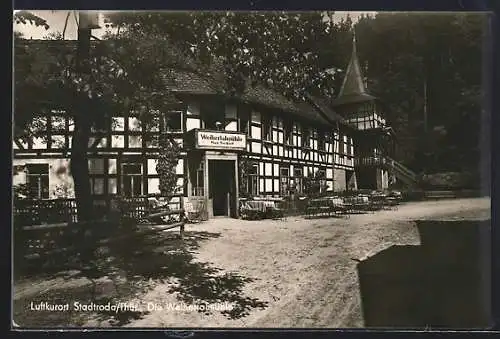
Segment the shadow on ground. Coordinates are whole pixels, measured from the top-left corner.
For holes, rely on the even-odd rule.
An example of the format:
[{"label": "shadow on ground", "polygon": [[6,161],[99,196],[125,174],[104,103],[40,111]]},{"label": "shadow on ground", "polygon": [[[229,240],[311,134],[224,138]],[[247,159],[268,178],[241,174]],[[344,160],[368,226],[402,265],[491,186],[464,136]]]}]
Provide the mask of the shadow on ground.
[{"label": "shadow on ground", "polygon": [[[14,301],[14,318],[19,325],[24,327],[71,326],[80,326],[88,321],[81,312],[53,312],[39,311],[34,315],[30,308],[30,302],[38,303],[43,302],[59,304],[70,303],[70,307],[75,300],[85,304],[93,301],[98,304],[122,302],[146,292],[157,283],[176,281],[171,286],[169,293],[176,293],[179,300],[188,304],[230,303],[233,307],[231,311],[222,311],[227,317],[232,319],[245,317],[253,308],[267,308],[267,302],[243,295],[243,285],[254,280],[235,273],[225,273],[220,269],[205,263],[195,261],[194,255],[203,241],[219,237],[220,233],[186,231],[182,240],[175,233],[165,232],[136,238],[106,246],[102,246],[85,255],[84,264],[77,265],[78,260],[68,264],[68,259],[62,264],[48,263],[43,268],[43,278],[48,279],[56,277],[73,280],[85,278],[93,282],[77,288],[56,289],[33,297],[23,298]],[[119,312],[107,311],[100,311],[95,314],[98,322],[106,322],[112,326],[122,326],[149,313],[144,310],[128,310]],[[77,274],[65,275],[68,269],[77,270]],[[206,309],[200,312],[207,314],[217,311]]]},{"label": "shadow on ground", "polygon": [[452,328],[487,328],[491,323],[491,282],[490,221],[444,221],[429,220],[416,222],[419,228],[422,246],[393,246],[358,264],[358,272],[365,326],[385,328]]}]

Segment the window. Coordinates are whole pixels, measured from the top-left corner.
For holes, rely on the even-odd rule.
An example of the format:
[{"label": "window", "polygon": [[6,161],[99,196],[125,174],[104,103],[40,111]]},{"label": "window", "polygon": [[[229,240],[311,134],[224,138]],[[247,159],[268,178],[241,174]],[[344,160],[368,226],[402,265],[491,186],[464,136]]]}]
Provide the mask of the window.
[{"label": "window", "polygon": [[339,153],[342,155],[346,153],[346,149],[344,140],[340,138],[339,140],[339,144],[340,150],[339,148]]},{"label": "window", "polygon": [[272,141],[272,118],[270,117],[263,117],[262,122],[262,139],[268,141]]},{"label": "window", "polygon": [[280,194],[281,196],[285,196],[290,194],[290,183],[289,168],[285,168],[283,167],[281,168],[280,169]]},{"label": "window", "polygon": [[128,127],[129,131],[136,132],[140,132],[142,128],[142,126],[140,118],[138,116],[130,115],[128,121]]},{"label": "window", "polygon": [[353,139],[349,137],[348,139],[347,150],[347,155],[352,156],[353,154]]},{"label": "window", "polygon": [[240,113],[240,131],[247,134],[248,135],[250,135],[250,118],[248,110]]},{"label": "window", "polygon": [[59,132],[60,133],[64,133],[66,129],[66,125],[65,127],[66,121],[66,117],[63,115],[53,115],[51,118],[51,124],[52,132],[55,133]]},{"label": "window", "polygon": [[259,187],[258,186],[258,164],[252,164],[250,167],[248,175],[248,192],[250,195],[257,196],[258,194]]},{"label": "window", "polygon": [[127,197],[135,197],[143,195],[142,172],[142,167],[143,167],[141,163],[122,163],[122,193]]},{"label": "window", "polygon": [[292,130],[293,132],[293,122],[289,121],[290,120],[285,120],[284,123],[284,144],[288,145],[292,145],[293,144],[292,139],[293,141],[292,134],[293,136]]},{"label": "window", "polygon": [[94,195],[100,195],[104,194],[104,178],[100,178],[92,177],[91,179],[90,177],[90,182],[91,194]]},{"label": "window", "polygon": [[198,167],[196,171],[195,177],[192,184],[192,195],[195,196],[204,196],[204,161],[200,161],[200,165]]},{"label": "window", "polygon": [[170,112],[161,113],[160,118],[160,129],[161,131],[170,132],[177,132],[182,131],[182,112],[180,111],[168,111]]},{"label": "window", "polygon": [[294,172],[295,188],[298,194],[303,192],[303,170],[300,168],[294,168]]},{"label": "window", "polygon": [[123,117],[113,117],[112,120],[111,125],[112,131],[123,132],[124,130],[125,122],[125,118]]},{"label": "window", "polygon": [[317,137],[318,143],[318,150],[325,151],[325,143],[326,141],[325,137],[325,133],[321,132],[318,132],[318,139]]},{"label": "window", "polygon": [[320,187],[320,193],[322,193],[326,192],[327,188],[326,177],[326,168],[323,167],[318,170],[318,174]]},{"label": "window", "polygon": [[49,199],[49,164],[27,164],[27,184],[29,192],[29,197],[33,199]]},{"label": "window", "polygon": [[309,148],[310,146],[310,132],[309,128],[305,127],[303,127],[302,130],[302,147],[305,148]]},{"label": "window", "polygon": [[206,129],[217,130],[218,126],[217,122],[224,124],[225,118],[225,105],[217,103],[207,103],[202,106],[201,115],[202,119],[204,123],[204,128]]}]

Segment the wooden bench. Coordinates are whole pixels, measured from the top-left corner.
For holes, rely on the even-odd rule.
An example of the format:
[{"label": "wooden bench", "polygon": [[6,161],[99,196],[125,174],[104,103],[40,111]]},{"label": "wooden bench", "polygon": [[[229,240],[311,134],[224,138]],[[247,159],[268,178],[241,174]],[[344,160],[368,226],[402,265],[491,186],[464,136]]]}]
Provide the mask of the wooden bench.
[{"label": "wooden bench", "polygon": [[426,199],[451,199],[456,198],[456,193],[453,191],[426,191],[424,195]]},{"label": "wooden bench", "polygon": [[319,199],[314,199],[309,202],[306,208],[306,217],[325,217],[325,216],[329,217],[334,216],[340,213],[345,213],[346,208],[342,202],[336,201],[338,199],[330,198],[323,198]]}]

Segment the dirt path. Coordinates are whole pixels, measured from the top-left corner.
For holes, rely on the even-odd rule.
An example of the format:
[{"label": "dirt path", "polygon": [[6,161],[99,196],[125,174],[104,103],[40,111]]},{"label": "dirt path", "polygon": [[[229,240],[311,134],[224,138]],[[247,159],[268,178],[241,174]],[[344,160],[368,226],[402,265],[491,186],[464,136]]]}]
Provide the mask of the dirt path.
[{"label": "dirt path", "polygon": [[[290,218],[286,221],[244,221],[214,220],[190,227],[209,232],[220,232],[223,236],[203,244],[195,258],[201,262],[208,262],[229,272],[237,272],[243,276],[258,278],[246,284],[242,292],[246,295],[269,302],[265,309],[253,309],[248,316],[237,319],[228,319],[218,314],[208,316],[195,312],[185,313],[180,316],[174,312],[153,312],[128,326],[180,326],[239,327],[243,326],[258,327],[363,327],[355,259],[363,259],[395,244],[419,244],[418,232],[412,220],[439,217],[468,217],[489,214],[490,203],[488,199],[465,199],[434,202],[425,202],[406,204],[393,211],[381,211],[371,214],[353,215],[346,219],[327,219],[305,220],[301,218]],[[159,284],[155,289],[144,296],[144,300],[175,302],[175,296],[165,297],[168,286]]]},{"label": "dirt path", "polygon": [[[187,227],[185,243],[198,243],[180,250],[170,247],[165,249],[159,263],[154,269],[169,271],[164,276],[147,281],[152,288],[147,292],[119,301],[134,304],[164,306],[153,309],[125,325],[131,327],[331,327],[363,327],[355,259],[363,259],[393,245],[419,245],[418,231],[413,220],[440,217],[468,218],[478,216],[488,216],[490,212],[490,199],[461,199],[435,202],[423,202],[403,204],[395,210],[356,215],[352,215],[348,218],[335,218],[306,220],[302,218],[289,218],[285,221],[246,221],[230,219],[216,219]],[[236,306],[234,312],[225,315],[219,311],[205,312],[166,309],[164,305],[187,305],[200,302],[213,303],[226,301]],[[29,283],[16,285],[16,299],[27,298]],[[107,322],[95,319],[82,324],[89,326],[106,326]],[[146,258],[145,266],[154,259]],[[168,267],[162,262],[170,260]]]}]

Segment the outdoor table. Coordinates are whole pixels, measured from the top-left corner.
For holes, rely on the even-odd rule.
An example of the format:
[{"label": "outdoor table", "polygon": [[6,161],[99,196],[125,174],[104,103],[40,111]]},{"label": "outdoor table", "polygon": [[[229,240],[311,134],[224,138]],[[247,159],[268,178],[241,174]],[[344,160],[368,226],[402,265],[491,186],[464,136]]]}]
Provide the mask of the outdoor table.
[{"label": "outdoor table", "polygon": [[329,199],[332,201],[333,205],[338,205],[342,206],[344,203],[343,199],[339,197],[330,197]]},{"label": "outdoor table", "polygon": [[339,211],[343,211],[344,209],[342,199],[335,197],[324,197],[310,200],[307,207],[306,214],[309,216],[330,216],[337,213]]},{"label": "outdoor table", "polygon": [[395,197],[387,197],[386,200],[389,205],[390,206],[394,206],[398,204],[399,203],[399,199]]},{"label": "outdoor table", "polygon": [[273,201],[267,201],[261,200],[257,201],[255,200],[253,201],[247,201],[246,204],[245,204],[248,209],[255,210],[263,212],[266,212],[266,209],[269,208],[274,208],[275,206],[275,202]]},{"label": "outdoor table", "polygon": [[246,211],[242,214],[246,214],[249,219],[259,219],[265,217],[269,209],[275,209],[275,202],[266,200],[252,200],[243,203],[242,207],[242,211]]}]

